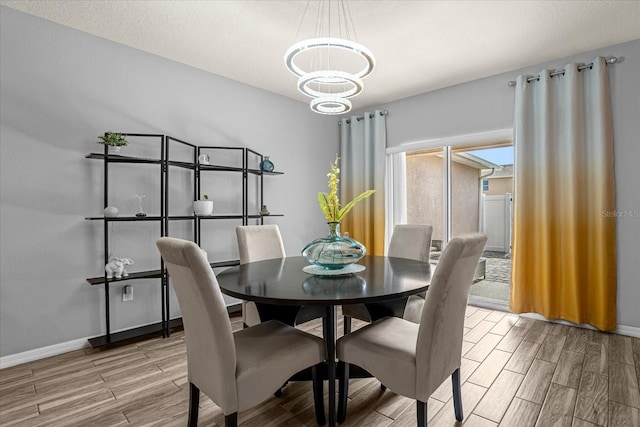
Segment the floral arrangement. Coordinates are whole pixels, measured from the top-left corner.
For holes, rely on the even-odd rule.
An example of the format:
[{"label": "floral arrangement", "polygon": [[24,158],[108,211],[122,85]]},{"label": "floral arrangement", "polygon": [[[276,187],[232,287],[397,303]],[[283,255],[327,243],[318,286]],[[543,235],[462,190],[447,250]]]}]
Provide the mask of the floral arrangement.
[{"label": "floral arrangement", "polygon": [[330,172],[326,175],[329,179],[328,186],[330,190],[329,193],[322,192],[318,193],[318,203],[323,214],[328,222],[340,222],[358,202],[372,195],[377,190],[369,190],[365,191],[341,208],[337,192],[338,192],[338,187],[340,170],[338,163],[340,158],[336,155],[335,159],[330,166]]}]

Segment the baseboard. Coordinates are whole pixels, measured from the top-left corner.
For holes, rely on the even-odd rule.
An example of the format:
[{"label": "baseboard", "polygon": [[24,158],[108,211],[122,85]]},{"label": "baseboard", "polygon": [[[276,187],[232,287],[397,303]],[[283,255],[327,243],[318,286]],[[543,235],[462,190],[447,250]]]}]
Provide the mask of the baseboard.
[{"label": "baseboard", "polygon": [[16,365],[58,355],[64,353],[78,350],[89,347],[88,337],[87,337],[35,349],[11,355],[0,357],[0,369],[11,367]]},{"label": "baseboard", "polygon": [[[58,355],[64,353],[79,350],[90,347],[88,340],[96,337],[90,336],[48,346],[10,355],[0,357],[0,369],[2,369],[45,358]],[[241,311],[241,303],[227,305],[227,311],[231,314]],[[124,328],[113,332],[115,333],[126,330],[131,328]],[[138,325],[142,327],[147,325]]]},{"label": "baseboard", "polygon": [[617,327],[615,331],[615,333],[622,335],[630,336],[638,338],[640,338],[640,327],[636,327],[623,325],[617,325]]},{"label": "baseboard", "polygon": [[[595,330],[597,331],[598,329],[591,325],[587,324],[576,324],[568,321],[562,320],[550,320],[539,314],[533,313],[528,313],[524,314],[520,314],[520,316],[534,319],[539,320],[543,320],[555,323]],[[617,325],[617,328],[611,332],[621,335],[627,336],[636,337],[640,338],[640,328],[631,326],[621,325]]]}]

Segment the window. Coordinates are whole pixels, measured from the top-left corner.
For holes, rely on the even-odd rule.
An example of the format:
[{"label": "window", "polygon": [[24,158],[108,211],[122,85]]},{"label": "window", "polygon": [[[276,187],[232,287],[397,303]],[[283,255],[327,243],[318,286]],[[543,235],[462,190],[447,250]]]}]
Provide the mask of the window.
[{"label": "window", "polygon": [[489,181],[490,180],[486,179],[482,181],[482,191],[485,192],[489,191]]}]

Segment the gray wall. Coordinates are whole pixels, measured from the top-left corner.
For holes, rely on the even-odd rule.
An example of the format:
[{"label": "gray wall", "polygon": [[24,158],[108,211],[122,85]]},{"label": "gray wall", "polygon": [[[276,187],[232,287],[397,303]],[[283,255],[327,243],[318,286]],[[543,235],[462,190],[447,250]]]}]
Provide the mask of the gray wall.
[{"label": "gray wall", "polygon": [[[614,125],[617,211],[635,213],[640,211],[640,142],[640,40],[633,41],[592,51],[559,60],[450,87],[375,107],[390,110],[387,119],[388,148],[408,143],[509,128],[513,126],[514,89],[507,86],[507,82],[520,74],[536,74],[543,68],[559,69],[572,62],[589,62],[597,56],[619,56],[621,63],[609,67]],[[617,225],[618,289],[618,325],[640,327],[640,216],[620,216]],[[465,66],[463,57],[460,66]]]},{"label": "gray wall", "polygon": [[[83,217],[102,214],[102,163],[84,158],[86,153],[102,149],[94,142],[105,131],[164,133],[201,145],[247,146],[272,157],[277,169],[286,175],[268,178],[264,196],[271,212],[284,214],[284,218],[268,220],[280,226],[288,254],[297,254],[305,243],[327,232],[316,202],[316,193],[326,188],[326,169],[338,150],[338,120],[311,113],[307,105],[0,6],[0,87],[1,93],[0,154],[0,357],[104,333],[104,288],[88,286],[84,278],[103,274],[101,223],[85,221]],[[122,303],[120,292],[114,292],[112,303],[113,329],[125,328],[160,320],[160,296],[157,281],[135,281],[133,302]],[[157,228],[117,225],[117,239],[136,238],[123,249],[139,265],[158,260],[153,253]],[[133,209],[134,194],[151,190],[137,188],[138,167],[121,171],[120,208]],[[233,232],[216,241],[209,240],[209,252],[222,245],[232,254],[237,253]],[[217,193],[216,199],[234,199],[235,193]],[[153,211],[153,200],[146,200],[144,206]],[[148,247],[148,255],[141,254],[140,247]],[[178,314],[175,298],[172,315]]]},{"label": "gray wall", "polygon": [[[0,9],[0,357],[103,333],[103,291],[84,282],[86,277],[102,274],[101,234],[98,225],[82,219],[101,212],[101,164],[84,158],[85,153],[96,150],[96,136],[107,130],[166,133],[199,144],[246,146],[272,156],[277,169],[285,171],[286,175],[269,179],[265,196],[271,211],[285,213],[284,219],[272,220],[280,225],[288,254],[296,254],[307,241],[326,233],[324,221],[316,206],[315,194],[326,187],[326,167],[339,149],[337,119],[310,114],[306,105],[3,7]],[[410,142],[512,127],[513,117],[513,90],[505,85],[519,73],[536,73],[543,67],[558,68],[571,61],[590,61],[596,54],[624,56],[623,62],[610,68],[615,132],[618,210],[640,209],[639,172],[640,158],[640,40],[545,64],[460,85],[375,107],[391,111],[387,118],[389,147]],[[640,250],[640,218],[622,217],[618,223],[618,324],[640,327]],[[135,284],[135,301],[122,304],[119,294],[113,297],[114,327],[127,327],[158,320],[158,286]],[[133,187],[122,189],[129,199],[139,190]],[[145,230],[142,237],[151,238],[155,232]],[[223,243],[233,250],[229,235]]]}]

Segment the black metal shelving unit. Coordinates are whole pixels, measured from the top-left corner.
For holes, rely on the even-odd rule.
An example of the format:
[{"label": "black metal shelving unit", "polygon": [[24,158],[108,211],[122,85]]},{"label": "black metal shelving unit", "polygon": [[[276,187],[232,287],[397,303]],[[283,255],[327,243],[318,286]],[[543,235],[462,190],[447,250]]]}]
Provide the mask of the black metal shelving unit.
[{"label": "black metal shelving unit", "polygon": [[[109,206],[109,164],[114,163],[143,164],[155,165],[159,166],[160,196],[160,214],[142,217],[124,216],[109,218],[102,216],[91,216],[84,219],[104,222],[104,234],[105,264],[109,262],[109,222],[156,222],[160,225],[159,237],[169,235],[170,223],[177,221],[193,221],[193,241],[200,245],[201,241],[201,221],[207,221],[225,219],[235,219],[242,225],[247,225],[250,220],[256,220],[260,224],[264,224],[264,217],[281,217],[283,214],[271,214],[267,216],[257,213],[249,212],[248,196],[249,192],[249,176],[258,176],[258,204],[262,205],[264,198],[264,186],[263,177],[267,175],[282,175],[282,172],[267,172],[260,170],[259,166],[249,168],[249,165],[259,165],[263,158],[260,153],[245,147],[199,146],[167,135],[157,134],[121,133],[128,137],[155,138],[159,139],[159,148],[160,154],[159,158],[130,156],[119,154],[108,154],[108,146],[104,146],[104,153],[88,153],[85,158],[103,161],[104,168],[103,199],[105,207]],[[110,346],[127,341],[161,335],[168,338],[172,330],[183,327],[181,319],[170,319],[170,305],[169,278],[162,259],[159,255],[159,269],[130,272],[128,276],[120,279],[107,278],[106,271],[102,276],[87,278],[89,285],[103,285],[105,293],[105,335],[88,340],[92,347]],[[238,174],[242,182],[242,212],[226,214],[214,214],[209,216],[183,215],[170,215],[169,210],[171,194],[169,190],[170,168],[180,168],[193,171],[192,184],[193,200],[199,200],[202,174],[214,172]],[[112,333],[109,295],[110,285],[129,280],[141,280],[144,279],[160,280],[161,288],[161,322]],[[236,160],[237,164],[199,164],[198,159],[203,152],[215,152],[220,150],[237,155],[241,158]],[[172,147],[179,147],[191,151],[189,160],[172,160]],[[212,268],[227,267],[239,264],[238,259],[210,262]],[[230,312],[236,311],[238,307],[229,307]],[[214,160],[219,156],[213,155]]]}]

